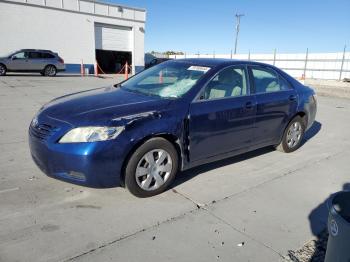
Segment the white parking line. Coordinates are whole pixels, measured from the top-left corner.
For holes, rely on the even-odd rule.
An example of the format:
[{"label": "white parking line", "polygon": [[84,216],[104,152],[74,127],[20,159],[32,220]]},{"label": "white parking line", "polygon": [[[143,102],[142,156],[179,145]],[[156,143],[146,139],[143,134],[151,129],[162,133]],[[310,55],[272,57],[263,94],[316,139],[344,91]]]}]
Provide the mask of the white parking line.
[{"label": "white parking line", "polygon": [[14,191],[19,190],[19,187],[15,187],[17,188],[12,188],[8,189],[0,190],[0,194],[3,193],[11,192]]}]

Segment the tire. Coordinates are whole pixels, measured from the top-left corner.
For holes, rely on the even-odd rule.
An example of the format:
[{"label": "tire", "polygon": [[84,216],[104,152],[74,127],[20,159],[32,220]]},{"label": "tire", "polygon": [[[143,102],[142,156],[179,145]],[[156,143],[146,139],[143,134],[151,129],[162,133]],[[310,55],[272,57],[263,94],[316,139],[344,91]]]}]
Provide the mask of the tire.
[{"label": "tire", "polygon": [[303,120],[300,116],[296,116],[288,125],[285,130],[282,139],[281,143],[276,147],[276,149],[282,152],[289,153],[293,152],[298,149],[301,145],[304,136],[305,128],[305,124]]},{"label": "tire", "polygon": [[[163,138],[152,138],[144,143],[133,152],[126,165],[125,172],[125,186],[132,194],[138,197],[148,197],[156,195],[162,192],[171,184],[175,177],[178,170],[178,155],[176,150],[172,144],[167,140]],[[159,159],[160,163],[157,163]]]},{"label": "tire", "polygon": [[5,65],[1,64],[0,65],[0,76],[5,76],[6,74],[7,69]]},{"label": "tire", "polygon": [[53,65],[47,65],[44,69],[44,76],[55,76],[57,74],[57,70],[55,66]]}]

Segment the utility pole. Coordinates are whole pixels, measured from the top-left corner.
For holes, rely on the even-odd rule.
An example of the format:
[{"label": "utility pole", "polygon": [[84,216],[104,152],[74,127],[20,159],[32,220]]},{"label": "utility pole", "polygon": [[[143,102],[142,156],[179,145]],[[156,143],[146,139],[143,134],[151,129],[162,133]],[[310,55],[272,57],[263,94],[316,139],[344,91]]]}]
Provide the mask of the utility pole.
[{"label": "utility pole", "polygon": [[238,53],[237,52],[237,48],[238,38],[240,26],[240,19],[243,15],[244,17],[244,14],[238,14],[234,15],[236,16],[236,34],[235,43],[234,54]]},{"label": "utility pole", "polygon": [[345,44],[344,48],[342,60],[341,65],[339,77],[339,81],[341,81],[343,69],[345,57],[346,51],[346,46]]}]

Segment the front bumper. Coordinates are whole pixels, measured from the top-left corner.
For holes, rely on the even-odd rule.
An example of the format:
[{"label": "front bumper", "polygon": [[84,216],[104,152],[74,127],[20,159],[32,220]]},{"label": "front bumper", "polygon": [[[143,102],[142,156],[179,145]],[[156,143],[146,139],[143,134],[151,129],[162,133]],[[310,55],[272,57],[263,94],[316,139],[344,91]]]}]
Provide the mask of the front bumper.
[{"label": "front bumper", "polygon": [[71,143],[63,144],[57,143],[59,137],[71,127],[65,126],[52,135],[42,138],[35,134],[31,128],[29,130],[29,146],[32,157],[37,166],[47,175],[54,178],[68,182],[81,185],[98,188],[103,187],[114,187],[120,185],[120,175],[125,153],[121,146],[116,146],[116,140],[90,143]]}]

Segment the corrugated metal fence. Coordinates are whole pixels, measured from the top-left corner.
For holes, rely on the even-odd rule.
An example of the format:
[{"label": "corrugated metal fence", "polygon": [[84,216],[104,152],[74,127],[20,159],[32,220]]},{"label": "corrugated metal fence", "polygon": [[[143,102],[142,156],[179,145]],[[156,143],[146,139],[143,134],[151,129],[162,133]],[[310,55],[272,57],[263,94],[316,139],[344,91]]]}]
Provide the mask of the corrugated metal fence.
[{"label": "corrugated metal fence", "polygon": [[345,52],[345,48],[343,52],[329,53],[310,53],[307,51],[304,53],[284,54],[275,52],[267,54],[247,53],[249,54],[211,54],[171,55],[170,58],[178,59],[183,58],[225,58],[232,59],[249,60],[261,62],[274,65],[284,70],[292,76],[298,78],[334,79],[339,80],[346,78],[350,78],[350,52]]}]

